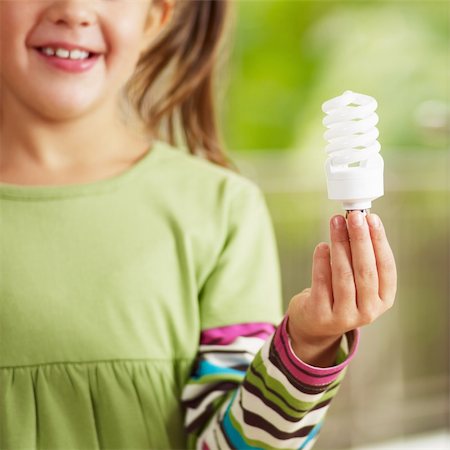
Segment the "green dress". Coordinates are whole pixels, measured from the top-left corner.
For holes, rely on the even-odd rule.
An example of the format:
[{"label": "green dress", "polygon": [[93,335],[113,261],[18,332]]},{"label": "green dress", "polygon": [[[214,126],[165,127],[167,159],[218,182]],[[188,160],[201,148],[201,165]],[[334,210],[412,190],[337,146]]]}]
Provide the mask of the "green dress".
[{"label": "green dress", "polygon": [[[258,219],[262,203],[260,192],[254,183],[243,176],[158,141],[140,161],[126,171],[114,177],[84,184],[51,186],[26,186],[0,184],[0,449],[107,449],[187,448],[180,399],[183,388],[190,377],[202,330],[244,322],[279,322],[282,318],[280,275],[273,231],[269,223]],[[240,237],[224,256],[223,251],[230,237],[237,233]],[[249,252],[245,242],[260,242],[259,252]],[[246,227],[238,227],[241,218],[246,218]],[[234,263],[224,265],[225,257]]]}]

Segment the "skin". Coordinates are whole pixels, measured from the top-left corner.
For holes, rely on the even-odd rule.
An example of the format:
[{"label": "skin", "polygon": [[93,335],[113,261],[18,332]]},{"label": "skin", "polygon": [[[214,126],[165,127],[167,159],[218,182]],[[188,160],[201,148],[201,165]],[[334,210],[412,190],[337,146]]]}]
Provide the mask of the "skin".
[{"label": "skin", "polygon": [[[73,182],[85,182],[108,177],[121,172],[148,151],[149,137],[123,122],[118,104],[119,94],[134,70],[140,54],[160,32],[168,22],[173,8],[173,0],[70,0],[1,0],[0,5],[0,143],[2,150],[0,157],[0,182],[15,184],[69,184]],[[104,51],[104,55],[93,69],[84,74],[70,74],[48,66],[31,47],[44,43],[48,38],[73,42],[81,41],[95,50]]]},{"label": "skin", "polygon": [[312,285],[292,298],[288,307],[288,330],[292,343],[292,348],[297,356],[308,364],[320,367],[327,367],[334,364],[341,336],[346,332],[371,323],[393,306],[397,287],[397,276],[395,260],[380,218],[375,214],[364,215],[357,210],[349,214],[347,223],[342,215],[333,216],[330,221],[330,231],[331,247],[323,242],[316,246],[313,257]]}]

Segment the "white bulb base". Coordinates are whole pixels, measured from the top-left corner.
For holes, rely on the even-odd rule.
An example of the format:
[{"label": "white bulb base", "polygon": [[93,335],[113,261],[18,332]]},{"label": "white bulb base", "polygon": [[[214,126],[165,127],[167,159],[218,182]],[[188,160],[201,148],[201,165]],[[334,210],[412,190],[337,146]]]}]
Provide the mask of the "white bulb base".
[{"label": "white bulb base", "polygon": [[371,209],[371,206],[372,200],[368,201],[369,200],[365,200],[360,202],[356,201],[342,202],[342,206],[344,210],[349,212],[355,210],[362,211]]},{"label": "white bulb base", "polygon": [[348,210],[357,210],[370,209],[372,201],[384,195],[383,172],[384,165],[383,160],[379,154],[372,162],[373,167],[352,167],[332,168],[330,158],[325,162],[325,168],[327,175],[327,181],[328,199],[342,202],[343,209]]}]

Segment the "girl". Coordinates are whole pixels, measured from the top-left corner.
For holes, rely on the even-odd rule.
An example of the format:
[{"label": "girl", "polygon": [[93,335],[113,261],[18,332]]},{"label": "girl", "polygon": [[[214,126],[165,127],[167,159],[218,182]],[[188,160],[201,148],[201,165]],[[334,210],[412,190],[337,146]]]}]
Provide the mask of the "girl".
[{"label": "girl", "polygon": [[[347,223],[340,214],[330,219],[331,246],[321,242],[314,251],[311,287],[294,296],[283,316],[278,257],[272,225],[261,190],[231,167],[219,144],[212,97],[214,68],[229,1],[136,0],[132,1],[1,0],[0,4],[1,54],[1,126],[0,197],[1,201],[0,358],[0,448],[11,449],[181,449],[312,448],[330,403],[357,348],[358,328],[371,322],[394,304],[396,275],[393,255],[378,216],[352,213]],[[190,153],[175,147],[177,122]]]}]

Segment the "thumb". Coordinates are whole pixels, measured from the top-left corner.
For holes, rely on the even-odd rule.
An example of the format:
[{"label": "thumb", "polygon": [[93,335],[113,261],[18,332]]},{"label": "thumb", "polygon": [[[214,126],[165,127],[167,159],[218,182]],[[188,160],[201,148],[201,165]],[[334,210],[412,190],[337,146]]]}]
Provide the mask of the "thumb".
[{"label": "thumb", "polygon": [[312,275],[311,296],[314,298],[315,302],[321,303],[322,307],[326,306],[331,310],[333,305],[332,278],[330,255],[330,249],[328,243],[320,242],[315,248],[313,256]]}]

